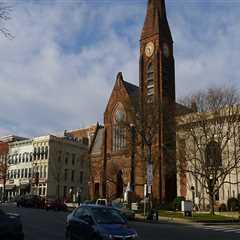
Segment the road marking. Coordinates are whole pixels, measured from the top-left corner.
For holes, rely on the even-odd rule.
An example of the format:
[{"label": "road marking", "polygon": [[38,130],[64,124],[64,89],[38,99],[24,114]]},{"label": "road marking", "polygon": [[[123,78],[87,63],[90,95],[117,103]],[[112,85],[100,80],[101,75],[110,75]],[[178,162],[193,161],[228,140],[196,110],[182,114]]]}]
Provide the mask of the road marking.
[{"label": "road marking", "polygon": [[236,232],[237,234],[237,230],[235,229],[225,229],[222,231],[227,232]]},{"label": "road marking", "polygon": [[195,226],[195,227],[204,229],[205,230],[219,231],[222,232],[220,231],[227,233],[233,233],[240,234],[240,230],[239,228],[235,228],[223,226],[209,226],[197,225],[199,226]]}]

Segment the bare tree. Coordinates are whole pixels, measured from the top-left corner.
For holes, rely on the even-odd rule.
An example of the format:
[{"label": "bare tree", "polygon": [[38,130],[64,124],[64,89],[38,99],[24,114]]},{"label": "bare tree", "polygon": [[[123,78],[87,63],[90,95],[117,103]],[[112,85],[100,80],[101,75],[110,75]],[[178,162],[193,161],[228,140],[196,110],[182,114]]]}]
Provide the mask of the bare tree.
[{"label": "bare tree", "polygon": [[240,143],[239,132],[240,114],[239,95],[236,89],[229,87],[221,87],[217,88],[209,88],[185,98],[181,102],[186,106],[192,108],[193,112],[189,114],[178,117],[177,122],[178,143],[183,142],[185,144],[178,144],[178,151],[180,158],[178,162],[178,169],[180,174],[186,174],[186,176],[196,182],[199,187],[205,190],[209,197],[211,214],[214,214],[215,198],[221,188],[225,184],[238,184],[238,178],[234,177],[236,181],[229,181],[229,176],[237,173],[240,166]]},{"label": "bare tree", "polygon": [[[159,173],[159,199],[162,200],[162,178],[161,176],[162,172],[169,176],[174,172],[176,175],[175,152],[175,105],[173,106],[167,102],[159,102],[152,98],[152,96],[142,96],[141,99],[132,97],[125,105],[129,116],[126,120],[125,125],[129,127],[129,126],[133,125],[136,132],[136,138],[135,138],[137,149],[136,154],[140,154],[141,164],[141,168],[143,172],[143,178],[150,178]],[[132,138],[128,136],[129,146],[131,146]],[[162,159],[165,158],[163,165],[162,163]],[[150,194],[150,198],[155,197]],[[160,170],[164,168],[164,171]],[[174,160],[174,162],[170,161]]]},{"label": "bare tree", "polygon": [[[152,164],[153,162],[153,146],[156,142],[160,126],[162,108],[154,101],[149,97],[143,97],[142,102],[140,102],[138,97],[133,97],[124,104],[128,113],[128,117],[123,123],[130,133],[130,126],[133,125],[137,134],[136,139],[136,145],[141,147],[141,157],[144,167],[147,163]],[[131,143],[131,137],[129,133],[127,136],[127,143]]]},{"label": "bare tree", "polygon": [[8,28],[5,27],[5,22],[11,19],[11,15],[12,7],[3,3],[0,2],[0,31],[6,38],[11,39],[13,38],[13,36],[10,32]]}]

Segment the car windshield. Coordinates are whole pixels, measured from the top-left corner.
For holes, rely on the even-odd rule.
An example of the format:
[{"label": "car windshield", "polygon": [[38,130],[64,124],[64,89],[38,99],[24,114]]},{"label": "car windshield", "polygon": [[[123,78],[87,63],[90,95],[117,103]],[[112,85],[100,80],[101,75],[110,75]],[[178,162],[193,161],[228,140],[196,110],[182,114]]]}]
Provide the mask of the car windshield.
[{"label": "car windshield", "polygon": [[103,200],[98,200],[98,204],[101,205],[105,205],[105,201]]},{"label": "car windshield", "polygon": [[103,208],[93,208],[92,211],[92,213],[97,223],[102,224],[124,224],[125,222],[125,221],[119,213],[119,212],[113,209]]}]

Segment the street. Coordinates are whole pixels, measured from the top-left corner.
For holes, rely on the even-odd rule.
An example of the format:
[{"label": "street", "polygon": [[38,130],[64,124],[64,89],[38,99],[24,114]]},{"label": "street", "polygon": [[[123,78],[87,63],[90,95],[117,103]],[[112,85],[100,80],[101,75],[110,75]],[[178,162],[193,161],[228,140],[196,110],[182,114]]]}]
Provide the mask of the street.
[{"label": "street", "polygon": [[[198,224],[177,224],[169,222],[162,222],[158,224],[154,224],[139,222],[131,222],[130,225],[136,229],[139,235],[139,240],[176,240],[180,239],[189,240],[234,240],[240,239],[240,230],[239,225],[218,225],[206,226]],[[65,223],[66,217],[68,213],[62,212],[49,211],[38,209],[21,208],[17,208],[14,206],[1,207],[7,212],[19,213],[22,219],[25,236],[25,240],[65,240]]]}]

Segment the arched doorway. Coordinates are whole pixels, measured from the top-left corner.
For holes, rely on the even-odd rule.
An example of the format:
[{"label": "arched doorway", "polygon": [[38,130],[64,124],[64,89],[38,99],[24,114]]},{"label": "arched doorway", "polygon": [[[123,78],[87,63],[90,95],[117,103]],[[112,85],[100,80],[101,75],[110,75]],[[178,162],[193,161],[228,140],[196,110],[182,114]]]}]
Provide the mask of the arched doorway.
[{"label": "arched doorway", "polygon": [[116,191],[116,198],[122,198],[123,196],[123,189],[124,185],[122,175],[123,175],[122,170],[119,170],[117,174],[117,178]]}]

